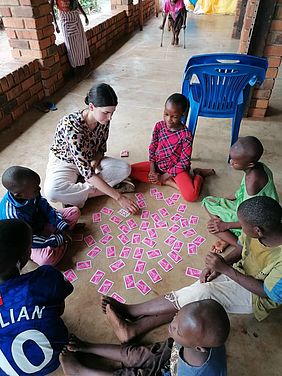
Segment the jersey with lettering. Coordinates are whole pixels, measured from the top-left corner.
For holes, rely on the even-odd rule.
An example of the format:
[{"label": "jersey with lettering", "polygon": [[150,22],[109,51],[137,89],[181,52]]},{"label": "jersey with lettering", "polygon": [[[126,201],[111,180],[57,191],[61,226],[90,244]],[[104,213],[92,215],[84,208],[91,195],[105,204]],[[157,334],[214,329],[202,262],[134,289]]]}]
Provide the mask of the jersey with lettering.
[{"label": "jersey with lettering", "polygon": [[51,266],[42,266],[32,272],[15,277],[6,281],[0,285],[0,376],[4,375],[15,376],[41,376],[49,374],[59,367],[59,355],[68,340],[68,332],[60,316],[63,312],[64,302],[65,298],[73,291],[73,287],[69,282],[65,280],[62,274]]}]

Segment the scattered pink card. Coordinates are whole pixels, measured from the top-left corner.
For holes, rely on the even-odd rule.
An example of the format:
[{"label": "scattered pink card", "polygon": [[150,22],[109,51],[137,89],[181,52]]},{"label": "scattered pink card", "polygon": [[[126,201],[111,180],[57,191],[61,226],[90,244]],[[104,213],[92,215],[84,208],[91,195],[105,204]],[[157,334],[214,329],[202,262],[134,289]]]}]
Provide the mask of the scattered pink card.
[{"label": "scattered pink card", "polygon": [[93,275],[90,280],[90,282],[97,285],[97,283],[98,285],[104,276],[105,276],[105,272],[103,271],[98,269]]},{"label": "scattered pink card", "polygon": [[71,235],[72,241],[78,242],[83,240],[83,234],[81,233],[75,233]]},{"label": "scattered pink card", "polygon": [[149,228],[150,224],[150,222],[148,221],[143,220],[140,225],[139,229],[143,231],[145,231]]},{"label": "scattered pink card", "polygon": [[114,211],[114,210],[107,207],[103,207],[101,210],[101,213],[108,215],[111,215]]},{"label": "scattered pink card", "polygon": [[120,253],[119,257],[122,258],[128,259],[130,254],[132,250],[132,248],[127,246],[124,246],[121,252]]},{"label": "scattered pink card", "polygon": [[144,248],[138,247],[137,248],[136,247],[132,257],[134,259],[141,259],[143,256],[144,252]]},{"label": "scattered pink card", "polygon": [[170,235],[169,237],[165,239],[164,243],[169,246],[172,246],[173,244],[177,239],[174,235]]},{"label": "scattered pink card", "polygon": [[156,229],[163,229],[168,227],[168,223],[164,221],[159,221],[161,222],[155,222],[154,225]]},{"label": "scattered pink card", "polygon": [[153,228],[149,228],[148,230],[147,228],[147,233],[149,238],[154,239],[156,239],[158,236],[156,230]]},{"label": "scattered pink card", "polygon": [[104,281],[98,290],[99,293],[106,295],[112,287],[114,284],[114,282],[108,279],[105,279]]},{"label": "scattered pink card", "polygon": [[185,204],[180,204],[177,209],[177,212],[180,213],[184,213],[186,211],[187,207],[187,205]]},{"label": "scattered pink card", "polygon": [[141,210],[142,209],[146,207],[147,207],[146,202],[144,201],[137,201],[137,204]]},{"label": "scattered pink card", "polygon": [[123,209],[118,210],[118,213],[125,218],[126,218],[131,215],[130,214],[127,210],[126,210],[122,208]]},{"label": "scattered pink card", "polygon": [[158,213],[152,213],[151,216],[154,222],[160,222],[161,220],[161,218]]},{"label": "scattered pink card", "polygon": [[84,240],[88,247],[89,245],[89,247],[95,244],[96,243],[92,235],[87,235],[89,236],[84,237]]},{"label": "scattered pink card", "polygon": [[63,274],[65,278],[66,279],[70,282],[72,283],[78,279],[78,278],[73,269],[68,269],[70,270],[65,271]]},{"label": "scattered pink card", "polygon": [[189,229],[188,229],[182,232],[183,235],[187,238],[191,237],[196,234],[196,233],[195,229],[191,228]]},{"label": "scattered pink card", "polygon": [[122,296],[115,292],[111,294],[111,297],[117,301],[124,304],[125,302],[126,304],[126,299],[122,297]]},{"label": "scattered pink card", "polygon": [[104,224],[100,226],[101,231],[103,235],[110,233],[111,233],[111,229],[108,224]]},{"label": "scattered pink card", "polygon": [[164,195],[163,192],[157,192],[155,195],[156,200],[163,200],[164,199]]},{"label": "scattered pink card", "polygon": [[138,227],[137,223],[136,222],[133,218],[130,219],[126,221],[126,222],[129,228],[132,230]]},{"label": "scattered pink card", "polygon": [[109,219],[110,221],[118,225],[122,222],[122,219],[119,217],[115,215],[112,215]]},{"label": "scattered pink card", "polygon": [[194,278],[199,278],[201,274],[202,270],[196,268],[188,267],[187,268],[185,274],[186,276],[190,276]]},{"label": "scattered pink card", "polygon": [[87,260],[85,261],[80,261],[76,263],[76,269],[79,270],[83,270],[92,268],[92,262],[91,260]]},{"label": "scattered pink card", "polygon": [[150,211],[146,210],[142,210],[141,217],[141,219],[148,219],[150,215]]},{"label": "scattered pink card", "polygon": [[197,225],[199,220],[199,217],[194,215],[191,215],[189,219],[189,224]]},{"label": "scattered pink card", "polygon": [[158,194],[158,189],[156,188],[151,188],[150,191],[150,195],[154,197],[157,192]]},{"label": "scattered pink card", "polygon": [[145,201],[145,198],[143,193],[135,193],[135,197],[136,197],[138,201]]},{"label": "scattered pink card", "polygon": [[151,290],[151,289],[142,279],[138,281],[135,286],[136,286],[136,287],[143,295],[147,295]]},{"label": "scattered pink card", "polygon": [[173,245],[171,249],[177,252],[181,251],[182,248],[184,244],[182,241],[176,240]]},{"label": "scattered pink card", "polygon": [[96,246],[90,250],[87,254],[87,256],[92,257],[90,258],[94,258],[103,251],[102,250],[102,249],[97,246]]},{"label": "scattered pink card", "polygon": [[183,259],[179,254],[179,253],[173,250],[167,254],[176,264],[182,261]]},{"label": "scattered pink card", "polygon": [[109,243],[113,238],[113,236],[109,234],[107,234],[103,236],[99,241],[101,244],[105,245]]},{"label": "scattered pink card", "polygon": [[196,255],[197,253],[197,246],[195,244],[191,243],[190,242],[187,246],[189,256],[190,255]]},{"label": "scattered pink card", "polygon": [[95,224],[95,222],[100,222],[101,220],[101,213],[99,212],[97,213],[93,213],[92,216],[92,220]]},{"label": "scattered pink card", "polygon": [[176,233],[180,228],[181,227],[177,224],[176,224],[172,225],[172,226],[168,228],[168,231],[171,233]]},{"label": "scattered pink card", "polygon": [[182,215],[178,213],[177,213],[171,217],[170,220],[174,222],[175,222],[179,221],[182,217]]},{"label": "scattered pink card", "polygon": [[169,213],[167,209],[163,207],[163,208],[158,209],[158,211],[162,217],[168,217],[169,215]]},{"label": "scattered pink card", "polygon": [[147,273],[153,283],[156,283],[162,280],[162,278],[158,272],[155,268],[148,270]]},{"label": "scattered pink card", "polygon": [[173,266],[164,258],[159,261],[158,262],[158,263],[165,272],[168,272],[173,269]]},{"label": "scattered pink card", "polygon": [[143,274],[147,263],[145,262],[147,261],[140,260],[139,259],[136,263],[134,270],[134,272],[138,273]]},{"label": "scattered pink card", "polygon": [[123,245],[125,245],[130,242],[130,239],[126,236],[128,235],[123,234],[119,234],[117,237]]},{"label": "scattered pink card", "polygon": [[197,236],[192,242],[193,243],[197,246],[200,246],[206,239],[206,238],[201,236]]},{"label": "scattered pink card", "polygon": [[115,246],[110,246],[106,247],[106,256],[107,258],[111,258],[116,256],[116,250]]},{"label": "scattered pink card", "polygon": [[117,227],[126,235],[130,232],[131,232],[131,230],[126,224],[122,224]]},{"label": "scattered pink card", "polygon": [[181,196],[180,194],[176,193],[174,193],[171,197],[172,200],[176,202],[178,201]]},{"label": "scattered pink card", "polygon": [[173,206],[175,204],[175,200],[174,202],[170,197],[164,200],[167,205],[169,206]]},{"label": "scattered pink card", "polygon": [[142,241],[142,243],[152,248],[156,245],[156,241],[153,240],[147,237],[145,237]]},{"label": "scattered pink card", "polygon": [[120,259],[118,260],[113,263],[109,265],[109,269],[110,268],[112,272],[115,272],[121,269],[125,266],[125,264],[123,260]]},{"label": "scattered pink card", "polygon": [[140,244],[141,240],[141,235],[138,233],[133,233],[132,236],[131,243],[135,245],[138,244]]},{"label": "scattered pink card", "polygon": [[186,228],[189,227],[189,222],[187,218],[182,218],[181,217],[180,222],[182,228]]},{"label": "scattered pink card", "polygon": [[162,254],[160,250],[161,249],[153,249],[155,250],[150,250],[146,252],[147,254],[148,259],[152,259],[155,258],[162,256]]},{"label": "scattered pink card", "polygon": [[128,274],[130,275],[125,275],[123,276],[124,282],[126,289],[130,289],[135,288],[135,282],[133,274]]}]

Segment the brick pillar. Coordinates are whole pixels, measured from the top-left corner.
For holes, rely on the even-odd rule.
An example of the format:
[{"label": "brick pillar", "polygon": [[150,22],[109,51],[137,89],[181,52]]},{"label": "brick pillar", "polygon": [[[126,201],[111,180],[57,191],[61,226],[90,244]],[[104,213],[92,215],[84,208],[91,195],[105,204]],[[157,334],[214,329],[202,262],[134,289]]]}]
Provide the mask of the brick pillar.
[{"label": "brick pillar", "polygon": [[40,68],[45,96],[49,96],[62,84],[63,78],[59,60],[59,56],[55,42],[54,28],[52,22],[51,8],[48,0],[1,0],[1,5],[0,12],[3,16],[3,21],[6,32],[8,36],[10,45],[12,49],[12,54],[15,59],[27,61],[38,59]]},{"label": "brick pillar", "polygon": [[233,27],[232,38],[236,39],[240,39],[241,33],[242,28],[245,14],[246,10],[247,0],[237,0],[237,4],[235,18]]}]

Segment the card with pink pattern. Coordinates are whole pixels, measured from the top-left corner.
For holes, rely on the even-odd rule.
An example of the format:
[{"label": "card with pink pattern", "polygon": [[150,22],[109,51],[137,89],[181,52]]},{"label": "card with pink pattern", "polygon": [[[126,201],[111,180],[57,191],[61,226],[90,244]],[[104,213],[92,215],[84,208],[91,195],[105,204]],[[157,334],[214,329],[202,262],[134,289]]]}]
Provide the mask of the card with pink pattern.
[{"label": "card with pink pattern", "polygon": [[147,261],[140,260],[139,259],[136,263],[134,270],[134,272],[138,273],[143,274],[147,263],[145,262]]},{"label": "card with pink pattern", "polygon": [[176,264],[182,261],[183,259],[179,254],[179,253],[175,251],[171,251],[167,254],[169,258],[170,257]]},{"label": "card with pink pattern", "polygon": [[125,275],[123,276],[124,282],[126,289],[130,289],[135,288],[135,280],[133,274],[128,274],[130,275]]},{"label": "card with pink pattern", "polygon": [[119,217],[115,215],[112,215],[109,219],[110,221],[118,225],[122,222],[122,219]]},{"label": "card with pink pattern", "polygon": [[147,233],[149,238],[154,239],[156,239],[158,236],[156,230],[153,228],[149,228],[148,230],[147,228]]},{"label": "card with pink pattern", "polygon": [[191,215],[189,219],[189,224],[197,225],[199,220],[199,217],[194,215]]},{"label": "card with pink pattern", "polygon": [[145,220],[143,220],[140,225],[139,230],[146,231],[149,227],[150,226],[150,222]]},{"label": "card with pink pattern", "polygon": [[132,230],[138,227],[137,223],[136,222],[133,218],[130,219],[126,221],[126,222],[129,228]]},{"label": "card with pink pattern", "polygon": [[205,242],[206,238],[201,236],[197,236],[192,242],[193,243],[198,247],[203,243]]},{"label": "card with pink pattern", "polygon": [[190,255],[196,255],[197,253],[197,246],[195,244],[191,243],[190,242],[187,246],[189,256]]},{"label": "card with pink pattern", "polygon": [[138,290],[144,295],[147,295],[151,290],[151,289],[142,279],[138,281],[135,285]]},{"label": "card with pink pattern", "polygon": [[161,249],[153,249],[155,250],[150,250],[146,252],[147,254],[148,259],[152,259],[155,258],[162,256],[162,254],[160,250]]},{"label": "card with pink pattern", "polygon": [[97,222],[101,222],[101,213],[99,212],[97,213],[93,213],[92,215],[92,219],[93,223]]},{"label": "card with pink pattern", "polygon": [[115,246],[110,246],[106,247],[106,256],[107,258],[111,258],[116,256],[116,250]]},{"label": "card with pink pattern", "polygon": [[156,229],[161,229],[168,228],[168,223],[164,221],[158,221],[160,222],[155,222],[154,225]]},{"label": "card with pink pattern", "polygon": [[187,205],[185,204],[180,204],[177,209],[177,212],[180,213],[184,213],[186,211],[187,207]]},{"label": "card with pink pattern", "polygon": [[165,239],[164,243],[169,246],[172,246],[173,244],[177,239],[174,235],[170,235],[169,237]]},{"label": "card with pink pattern", "polygon": [[144,252],[144,248],[138,247],[137,248],[136,247],[132,257],[134,259],[141,259],[143,256]]},{"label": "card with pink pattern", "polygon": [[189,227],[189,220],[186,218],[181,218],[180,220],[180,224],[182,228],[186,228]]},{"label": "card with pink pattern", "polygon": [[126,304],[126,299],[122,297],[122,296],[115,292],[111,294],[111,297],[117,301],[124,304],[125,302]]},{"label": "card with pink pattern", "polygon": [[104,281],[98,290],[99,293],[106,295],[112,287],[114,284],[114,282],[108,279],[105,279]]},{"label": "card with pink pattern", "polygon": [[113,263],[109,265],[109,269],[110,268],[112,272],[115,272],[121,269],[125,266],[125,264],[123,260],[120,259],[118,260]]},{"label": "card with pink pattern", "polygon": [[153,240],[147,237],[145,237],[142,241],[142,243],[152,248],[156,245],[156,241]]},{"label": "card with pink pattern", "polygon": [[176,224],[172,225],[172,226],[168,228],[168,232],[173,233],[173,234],[177,232],[180,228],[181,227],[177,224]]},{"label": "card with pink pattern", "polygon": [[156,283],[162,280],[162,278],[158,272],[155,268],[153,268],[149,270],[148,269],[147,273],[153,283]]},{"label": "card with pink pattern", "polygon": [[78,279],[78,278],[73,269],[68,269],[70,270],[65,271],[63,274],[65,278],[66,279],[70,282],[72,283]]},{"label": "card with pink pattern", "polygon": [[104,235],[102,238],[101,238],[99,242],[104,245],[108,244],[113,238],[113,236],[109,234]]},{"label": "card with pink pattern", "polygon": [[107,207],[103,207],[101,210],[101,213],[108,215],[110,215],[115,211],[112,209]]},{"label": "card with pink pattern", "polygon": [[123,245],[125,245],[130,242],[130,239],[126,236],[128,235],[123,234],[119,234],[117,237]]},{"label": "card with pink pattern", "polygon": [[158,262],[158,263],[165,272],[168,272],[173,269],[173,266],[164,258],[159,261]]},{"label": "card with pink pattern", "polygon": [[131,230],[126,224],[122,224],[118,226],[119,230],[122,231],[126,236],[130,231],[131,233]]},{"label": "card with pink pattern", "polygon": [[182,241],[178,240],[176,240],[173,245],[171,249],[177,252],[180,252],[184,244]]},{"label": "card with pink pattern", "polygon": [[151,214],[151,218],[152,218],[154,222],[160,222],[161,220],[161,218],[158,213],[153,213]]},{"label": "card with pink pattern", "polygon": [[127,246],[124,246],[120,253],[119,257],[121,258],[128,259],[130,254],[132,250],[132,248]]},{"label": "card with pink pattern", "polygon": [[200,277],[202,270],[196,268],[188,267],[187,268],[185,274],[187,276],[189,276],[195,278],[199,279],[198,278]]},{"label": "card with pink pattern", "polygon": [[89,236],[84,237],[84,240],[88,247],[89,245],[89,247],[95,244],[96,243],[92,235],[87,235]]},{"label": "card with pink pattern", "polygon": [[98,269],[93,275],[90,280],[91,283],[96,284],[96,285],[100,283],[100,282],[103,278],[105,276],[105,272],[101,270]]},{"label": "card with pink pattern", "polygon": [[158,211],[161,215],[163,217],[168,217],[170,215],[167,209],[163,207],[163,208],[158,209]]},{"label": "card with pink pattern", "polygon": [[150,211],[148,210],[142,210],[141,217],[141,219],[148,219],[150,216]]},{"label": "card with pink pattern", "polygon": [[90,260],[86,260],[84,261],[80,261],[76,263],[76,269],[79,270],[83,270],[92,268],[92,261]]},{"label": "card with pink pattern", "polygon": [[133,233],[132,236],[131,242],[133,245],[140,244],[141,240],[141,235],[138,233]]},{"label": "card with pink pattern", "polygon": [[105,235],[109,233],[111,233],[111,229],[108,224],[104,224],[100,226],[101,231],[103,235]]},{"label": "card with pink pattern", "polygon": [[193,228],[189,228],[191,229],[188,229],[182,232],[183,235],[187,238],[191,237],[196,234],[196,232]]},{"label": "card with pink pattern", "polygon": [[92,248],[87,254],[87,256],[92,257],[90,258],[94,258],[103,251],[102,250],[100,247],[96,246]]}]

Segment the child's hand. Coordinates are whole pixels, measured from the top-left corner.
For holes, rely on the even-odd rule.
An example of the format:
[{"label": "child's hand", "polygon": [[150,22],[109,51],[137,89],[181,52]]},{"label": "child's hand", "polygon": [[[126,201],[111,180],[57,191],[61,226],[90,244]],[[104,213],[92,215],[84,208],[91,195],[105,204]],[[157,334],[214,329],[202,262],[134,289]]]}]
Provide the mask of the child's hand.
[{"label": "child's hand", "polygon": [[223,232],[229,229],[229,223],[227,222],[222,221],[220,218],[214,218],[216,219],[212,219],[208,222],[207,227],[208,231],[212,234],[217,234],[215,233]]},{"label": "child's hand", "polygon": [[119,205],[123,208],[127,210],[132,214],[136,214],[138,213],[140,209],[136,202],[132,200],[124,195],[121,194],[117,201],[118,201]]},{"label": "child's hand", "polygon": [[220,273],[213,271],[212,271],[208,268],[204,268],[201,273],[200,278],[199,277],[201,283],[211,282],[214,279],[220,275]]},{"label": "child's hand", "polygon": [[[208,253],[205,259],[205,264],[207,269],[214,271],[218,273],[225,274],[227,268],[230,268],[228,264],[225,261],[223,257],[217,254],[213,253],[209,252],[211,253]],[[210,277],[207,278],[210,280]]]},{"label": "child's hand", "polygon": [[150,183],[155,184],[157,184],[159,181],[159,174],[153,171],[150,171],[148,175],[148,179]]}]

